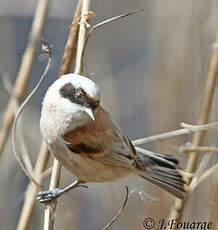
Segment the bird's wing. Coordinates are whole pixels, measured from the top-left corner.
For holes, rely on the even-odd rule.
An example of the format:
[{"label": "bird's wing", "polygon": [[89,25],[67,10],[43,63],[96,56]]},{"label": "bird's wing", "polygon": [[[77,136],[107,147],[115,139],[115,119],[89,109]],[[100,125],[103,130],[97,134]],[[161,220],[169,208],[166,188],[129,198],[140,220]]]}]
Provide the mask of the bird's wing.
[{"label": "bird's wing", "polygon": [[104,154],[97,154],[93,156],[95,159],[107,164],[108,164],[127,167],[135,165],[136,152],[134,147],[129,138],[113,118],[109,117],[110,125],[110,129],[108,133],[109,136],[111,141],[110,143],[104,151]]},{"label": "bird's wing", "polygon": [[97,120],[88,126],[80,128],[65,135],[64,139],[68,147],[72,152],[80,154],[102,162],[103,163],[112,165],[123,166],[127,167],[135,163],[136,153],[135,149],[131,142],[129,138],[114,120],[110,117],[108,113],[101,108],[100,113]]}]

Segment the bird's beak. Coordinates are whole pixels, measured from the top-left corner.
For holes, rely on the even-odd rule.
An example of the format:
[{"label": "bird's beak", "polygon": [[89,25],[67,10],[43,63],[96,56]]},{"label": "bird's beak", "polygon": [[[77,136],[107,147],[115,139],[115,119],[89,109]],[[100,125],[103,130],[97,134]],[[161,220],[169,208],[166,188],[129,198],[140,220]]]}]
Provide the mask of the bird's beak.
[{"label": "bird's beak", "polygon": [[92,110],[90,108],[86,108],[85,111],[92,119],[94,122],[95,120]]}]

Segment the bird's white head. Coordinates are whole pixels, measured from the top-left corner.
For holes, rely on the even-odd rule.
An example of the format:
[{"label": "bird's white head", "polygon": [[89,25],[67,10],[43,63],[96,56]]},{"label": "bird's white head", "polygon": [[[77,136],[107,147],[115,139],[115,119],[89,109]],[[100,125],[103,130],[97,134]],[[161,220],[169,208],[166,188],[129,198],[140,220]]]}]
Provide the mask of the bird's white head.
[{"label": "bird's white head", "polygon": [[98,106],[100,101],[100,92],[99,88],[97,84],[91,80],[83,76],[70,73],[72,74],[63,75],[51,85],[47,91],[43,101],[40,123],[41,132],[42,132],[43,137],[45,132],[54,130],[54,128],[58,135],[64,135],[68,131],[70,131],[75,128],[82,125],[90,119],[95,120],[94,113]]}]

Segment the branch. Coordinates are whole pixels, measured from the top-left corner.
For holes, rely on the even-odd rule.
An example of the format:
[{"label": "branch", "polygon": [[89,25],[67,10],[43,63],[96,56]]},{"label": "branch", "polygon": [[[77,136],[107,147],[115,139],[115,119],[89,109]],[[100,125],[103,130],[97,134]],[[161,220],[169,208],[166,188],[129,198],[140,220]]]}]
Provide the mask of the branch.
[{"label": "branch", "polygon": [[198,186],[210,176],[211,176],[211,174],[215,172],[218,168],[218,163],[217,163],[203,173],[196,182],[190,185],[188,191],[189,189],[189,193],[194,191],[194,189]]},{"label": "branch", "polygon": [[194,132],[196,131],[211,130],[218,130],[218,122],[208,123],[210,124],[196,125],[191,125],[183,122],[179,125],[181,125],[181,127],[186,128]]},{"label": "branch", "polygon": [[128,191],[128,187],[129,186],[125,185],[126,192],[123,203],[121,207],[114,217],[112,219],[102,230],[106,230],[118,219],[120,215],[123,211],[127,203],[128,199],[129,192]]},{"label": "branch", "polygon": [[182,135],[190,134],[192,131],[188,129],[184,128],[182,129],[174,130],[172,131],[160,134],[147,137],[148,138],[143,138],[137,139],[131,142],[135,145],[142,145],[142,144],[154,142],[172,138]]},{"label": "branch", "polygon": [[161,141],[179,136],[189,134],[193,132],[196,132],[206,130],[216,130],[218,127],[218,122],[210,123],[203,125],[190,125],[183,122],[182,121],[181,126],[185,128],[181,129],[175,130],[172,131],[147,137],[148,138],[143,138],[137,139],[131,142],[135,145],[141,145],[147,143],[155,142],[157,141]]},{"label": "branch", "polygon": [[89,39],[91,35],[94,31],[95,30],[100,27],[107,24],[116,21],[114,20],[118,20],[125,17],[129,16],[133,14],[139,13],[140,12],[145,10],[143,9],[138,9],[140,10],[136,10],[125,13],[103,21],[93,26],[88,32],[84,43],[84,47],[82,51],[82,60],[83,62],[84,53]]},{"label": "branch", "polygon": [[177,148],[181,154],[183,152],[189,153],[196,152],[208,153],[206,152],[217,153],[218,153],[218,148],[209,146],[205,146],[189,147],[182,146]]},{"label": "branch", "polygon": [[[37,49],[43,26],[44,26],[45,20],[47,13],[48,6],[49,0],[39,0],[37,6],[30,34],[30,38],[27,47],[23,56],[22,59],[20,67],[15,84],[13,93],[15,94],[19,101],[23,98],[28,84],[33,63],[34,59]],[[3,119],[3,123],[2,127],[0,131],[0,157],[4,147],[4,146],[8,137],[9,132],[14,119],[15,102],[13,97],[12,97],[9,102],[6,111],[4,112]]]}]

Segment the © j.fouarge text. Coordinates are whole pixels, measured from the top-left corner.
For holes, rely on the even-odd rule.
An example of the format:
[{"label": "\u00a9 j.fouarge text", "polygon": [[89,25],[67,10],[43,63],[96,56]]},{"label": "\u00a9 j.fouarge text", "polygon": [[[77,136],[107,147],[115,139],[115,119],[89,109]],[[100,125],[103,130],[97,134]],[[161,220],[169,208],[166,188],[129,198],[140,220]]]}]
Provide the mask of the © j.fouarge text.
[{"label": "\u00a9 j.fouarge text", "polygon": [[207,230],[212,229],[212,222],[204,221],[177,221],[174,219],[169,220],[161,219],[157,221],[156,221],[152,218],[148,217],[150,218],[146,218],[143,222],[143,225],[145,229],[153,229],[157,230],[172,229],[193,230]]}]

